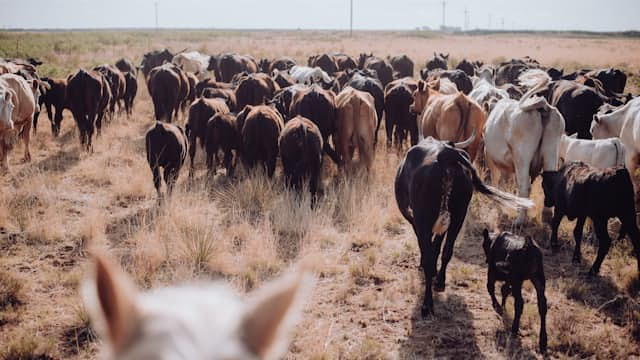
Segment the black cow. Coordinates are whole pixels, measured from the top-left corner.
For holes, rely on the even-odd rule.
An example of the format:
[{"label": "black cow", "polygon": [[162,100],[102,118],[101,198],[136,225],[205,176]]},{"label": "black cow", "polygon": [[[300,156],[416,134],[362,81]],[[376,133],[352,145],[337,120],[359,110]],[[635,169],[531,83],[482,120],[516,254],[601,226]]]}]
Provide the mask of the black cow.
[{"label": "black cow", "polygon": [[470,77],[475,75],[475,72],[476,68],[473,63],[465,59],[464,59],[458,63],[456,67],[457,70],[460,70]]},{"label": "black cow", "polygon": [[[42,95],[41,99],[47,111],[48,117],[51,123],[52,133],[55,138],[59,135],[61,123],[63,118],[63,111],[67,106],[67,79],[51,79],[46,77],[41,79],[51,87]],[[36,125],[34,121],[34,129]]]},{"label": "black cow", "polygon": [[165,63],[171,62],[174,56],[169,50],[165,48],[166,49],[152,51],[144,54],[141,62],[140,69],[145,77],[147,79],[152,69]]},{"label": "black cow", "polygon": [[80,141],[82,146],[88,151],[92,150],[92,139],[96,124],[96,120],[101,110],[101,105],[104,105],[103,96],[103,86],[106,81],[100,73],[94,71],[88,72],[82,68],[68,78],[67,93],[67,104],[73,115],[80,133]]},{"label": "black cow", "polygon": [[115,67],[124,73],[131,73],[135,75],[137,73],[137,69],[134,64],[130,59],[126,58],[121,58],[115,62]]},{"label": "black cow", "polygon": [[361,53],[359,58],[358,67],[361,71],[367,69],[375,72],[375,76],[379,79],[383,87],[385,86],[393,80],[393,69],[389,63],[383,59],[376,57],[371,54],[368,55],[364,53]]},{"label": "black cow", "polygon": [[[487,288],[492,301],[492,305],[496,312],[501,315],[508,295],[511,291],[514,297],[515,313],[511,331],[513,335],[517,335],[524,304],[521,291],[524,280],[530,280],[536,289],[538,310],[540,318],[540,326],[539,345],[541,352],[545,353],[547,345],[546,319],[547,307],[547,301],[545,295],[545,278],[542,251],[530,236],[521,237],[508,232],[502,232],[492,241],[486,228],[483,232],[483,247],[488,265]],[[495,281],[503,281],[504,283],[501,289],[502,297],[502,305],[498,304],[495,294]]]},{"label": "black cow", "polygon": [[414,62],[405,54],[387,58],[393,70],[393,79],[399,79],[407,77],[413,77],[414,69]]},{"label": "black cow", "polygon": [[597,257],[588,274],[592,276],[598,274],[602,263],[611,245],[611,239],[608,234],[607,223],[609,218],[617,217],[622,222],[619,238],[623,238],[625,234],[629,235],[633,245],[638,267],[640,273],[640,232],[636,224],[636,216],[633,186],[627,169],[621,168],[595,169],[586,164],[579,162],[574,162],[565,165],[557,171],[551,171],[543,172],[544,207],[554,207],[554,214],[551,224],[552,234],[550,239],[552,247],[558,248],[558,228],[564,215],[571,221],[578,218],[573,233],[576,242],[573,257],[573,262],[581,262],[581,252],[580,248],[584,223],[587,217],[591,218],[599,244]]},{"label": "black cow", "polygon": [[593,117],[604,103],[603,98],[595,91],[591,88],[568,80],[562,80],[554,82],[550,87],[548,100],[550,104],[557,107],[565,120],[565,132],[569,135],[577,133],[579,139],[591,139],[590,127]]},{"label": "black cow", "polygon": [[449,58],[449,54],[441,54],[443,53],[438,54],[434,52],[434,56],[431,60],[427,60],[425,66],[428,71],[431,71],[437,69],[447,70],[449,68],[448,67],[447,63]]},{"label": "black cow", "polygon": [[314,84],[308,88],[301,89],[295,93],[289,112],[290,117],[300,115],[314,122],[319,128],[323,138],[323,150],[336,164],[341,165],[341,162],[335,150],[328,142],[329,137],[334,134],[336,127],[336,118],[335,95],[332,91],[323,90],[318,84]]},{"label": "black cow", "polygon": [[153,102],[155,115],[156,120],[171,122],[173,118],[178,116],[178,111],[184,106],[189,90],[188,80],[185,74],[178,67],[171,63],[167,63],[155,68],[149,73],[147,86]]},{"label": "black cow", "polygon": [[112,97],[109,106],[109,111],[113,117],[115,114],[115,107],[117,103],[121,111],[124,107],[123,105],[126,88],[126,80],[123,73],[115,67],[111,65],[107,64],[97,66],[92,69],[98,71],[105,75],[109,83],[110,88]]},{"label": "black cow", "polygon": [[316,125],[311,120],[298,116],[287,122],[280,136],[279,142],[280,154],[283,166],[283,170],[288,186],[298,190],[300,189],[305,178],[309,178],[309,188],[312,198],[312,207],[315,202],[320,180],[320,174],[322,166],[322,154],[323,144],[322,135]]},{"label": "black cow", "polygon": [[246,168],[250,170],[254,168],[258,163],[262,163],[265,172],[269,177],[273,177],[275,170],[278,153],[278,144],[280,133],[284,125],[281,117],[277,110],[269,106],[265,105],[252,106],[248,105],[239,113],[236,120],[237,126],[240,131],[242,142],[241,158]]},{"label": "black cow", "polygon": [[440,78],[447,78],[456,85],[456,87],[466,95],[468,95],[473,89],[473,84],[470,78],[464,71],[460,70],[445,70],[437,69],[430,71],[426,69],[422,69],[420,72],[421,78],[424,80],[431,81],[436,80]]},{"label": "black cow", "polygon": [[468,146],[476,139],[474,134],[470,139],[458,144],[436,140],[429,137],[410,148],[398,168],[395,180],[395,195],[398,207],[404,218],[411,224],[418,239],[421,255],[420,263],[424,271],[425,287],[425,295],[421,312],[424,317],[433,313],[432,283],[436,270],[436,265],[443,239],[446,234],[446,239],[440,270],[437,274],[434,289],[440,292],[445,290],[446,268],[453,253],[454,243],[463,224],[474,189],[503,205],[514,207],[530,207],[534,205],[527,199],[519,198],[486,185],[480,179],[466,152],[460,148]]},{"label": "black cow", "polygon": [[125,72],[124,75],[126,84],[124,96],[124,102],[125,110],[128,115],[132,115],[134,101],[137,95],[138,88],[137,77],[134,72]]},{"label": "black cow", "polygon": [[384,104],[385,120],[385,127],[387,135],[387,146],[392,146],[392,138],[399,150],[401,149],[408,132],[411,137],[411,145],[417,144],[418,140],[417,114],[410,111],[410,106],[413,102],[413,93],[417,88],[417,82],[410,78],[396,80],[386,86],[385,91]]},{"label": "black cow", "polygon": [[[163,177],[167,187],[167,193],[170,195],[178,178],[180,170],[185,160],[188,146],[186,137],[182,128],[176,125],[156,121],[155,125],[149,128],[145,137],[145,147],[147,156],[147,160],[153,174],[153,179],[159,200],[163,199],[161,189]],[[161,167],[164,174],[161,176]]]},{"label": "black cow", "polygon": [[587,76],[594,77],[601,81],[604,88],[606,92],[606,96],[610,97],[616,95],[623,93],[625,89],[627,80],[627,75],[622,71],[618,69],[612,68],[605,69],[595,70],[586,74]]},{"label": "black cow", "polygon": [[242,143],[239,131],[236,124],[236,117],[231,114],[226,114],[218,112],[208,121],[206,131],[206,141],[207,167],[210,176],[215,175],[218,162],[218,152],[221,151],[224,153],[223,164],[226,169],[228,178],[233,176],[234,164],[234,160],[233,151],[239,152]]},{"label": "black cow", "polygon": [[199,138],[201,147],[205,147],[207,131],[207,126],[208,122],[215,114],[220,113],[224,114],[229,113],[229,109],[224,100],[218,99],[199,98],[190,106],[189,110],[188,121],[186,127],[186,132],[189,143],[190,166],[188,175],[193,176],[194,164],[197,148],[197,141]]},{"label": "black cow", "polygon": [[295,84],[290,86],[283,88],[276,93],[271,100],[271,104],[275,105],[276,108],[283,117],[285,123],[290,117],[290,112],[293,101],[296,93],[299,91],[307,88],[307,85]]}]

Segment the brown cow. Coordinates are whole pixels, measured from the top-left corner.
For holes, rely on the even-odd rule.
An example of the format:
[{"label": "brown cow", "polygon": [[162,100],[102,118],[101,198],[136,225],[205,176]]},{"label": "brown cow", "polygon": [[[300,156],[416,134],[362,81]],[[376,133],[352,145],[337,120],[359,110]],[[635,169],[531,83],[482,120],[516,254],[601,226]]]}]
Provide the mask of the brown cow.
[{"label": "brown cow", "polygon": [[236,117],[231,114],[225,114],[218,112],[207,122],[206,137],[207,167],[210,176],[215,175],[218,162],[218,152],[221,150],[224,154],[223,164],[226,169],[228,178],[233,176],[234,162],[233,150],[237,152],[240,150],[242,141],[241,140],[239,130],[236,124]]},{"label": "brown cow", "polygon": [[[46,93],[42,95],[42,100],[47,112],[48,117],[51,123],[52,133],[55,138],[59,135],[61,123],[63,118],[63,111],[67,106],[66,102],[67,83],[67,79],[56,79],[42,78],[42,81],[49,84],[50,88]],[[34,120],[34,128],[37,124]]]},{"label": "brown cow", "polygon": [[270,100],[276,92],[280,90],[279,85],[274,80],[264,73],[257,73],[255,74],[249,74],[240,81],[236,89],[235,94],[238,109],[241,110],[247,105],[256,105],[265,104],[267,100]]},{"label": "brown cow", "polygon": [[0,171],[8,171],[8,153],[11,149],[13,144],[13,140],[16,135],[21,134],[25,145],[24,156],[24,161],[30,161],[31,157],[29,149],[29,145],[33,118],[36,108],[35,94],[39,85],[37,81],[28,81],[18,75],[10,74],[4,74],[0,76]]},{"label": "brown cow", "polygon": [[346,87],[336,96],[336,129],[333,139],[335,143],[336,150],[341,159],[341,162],[349,169],[352,164],[354,149],[358,149],[360,159],[364,162],[366,169],[370,172],[375,153],[374,150],[374,137],[376,126],[378,121],[373,96],[366,92],[355,89],[351,87]]},{"label": "brown cow", "polygon": [[435,82],[431,88],[423,81],[418,81],[418,89],[413,93],[414,103],[411,107],[412,111],[418,114],[418,128],[424,138],[431,136],[439,140],[459,142],[471,137],[474,131],[478,135],[467,149],[471,160],[474,161],[481,147],[482,133],[486,119],[486,115],[481,106],[461,92],[457,94],[446,95],[438,93],[439,81]]},{"label": "brown cow", "polygon": [[220,113],[224,114],[229,113],[229,109],[224,100],[218,99],[199,98],[190,106],[188,120],[186,127],[186,132],[189,142],[190,168],[189,175],[193,177],[194,163],[197,147],[197,141],[199,138],[201,147],[205,147],[205,142],[207,130],[207,123],[215,114]]},{"label": "brown cow", "polygon": [[280,133],[284,125],[283,120],[278,111],[269,106],[263,105],[254,106],[248,105],[238,114],[237,121],[237,125],[241,132],[242,146],[241,157],[246,169],[250,169],[254,168],[258,162],[262,163],[266,173],[269,177],[273,176],[275,169],[277,156],[279,151],[278,144]]},{"label": "brown cow", "polygon": [[176,117],[185,97],[188,93],[188,84],[183,84],[184,79],[183,74],[179,74],[175,65],[166,62],[166,64],[156,67],[149,73],[147,86],[153,102],[155,115],[156,120],[161,121],[171,122],[174,116]]},{"label": "brown cow", "polygon": [[109,83],[112,97],[109,106],[109,111],[111,116],[115,115],[115,107],[118,103],[119,112],[122,112],[124,108],[124,101],[126,89],[126,80],[123,73],[117,68],[108,64],[103,64],[93,68],[93,70],[98,71],[105,75]]},{"label": "brown cow", "polygon": [[205,88],[200,97],[212,99],[215,98],[223,99],[225,101],[231,112],[237,112],[237,103],[235,94],[234,90],[230,89],[209,88]]}]

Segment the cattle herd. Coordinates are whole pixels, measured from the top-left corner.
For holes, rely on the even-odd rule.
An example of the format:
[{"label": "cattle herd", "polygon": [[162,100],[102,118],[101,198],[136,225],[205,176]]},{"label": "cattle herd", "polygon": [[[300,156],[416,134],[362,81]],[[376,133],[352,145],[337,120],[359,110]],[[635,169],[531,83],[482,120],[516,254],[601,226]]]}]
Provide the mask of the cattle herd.
[{"label": "cattle herd", "polygon": [[[39,60],[0,59],[0,171],[8,172],[8,155],[19,137],[24,141],[24,160],[29,162],[31,126],[35,134],[40,108],[45,106],[54,137],[59,135],[64,109],[70,110],[77,126],[82,149],[91,152],[94,137],[100,135],[103,124],[122,114],[131,115],[140,71],[153,103],[155,122],[145,134],[146,155],[160,201],[163,178],[170,196],[188,154],[190,161],[189,174],[194,174],[197,148],[205,152],[209,177],[216,174],[220,153],[227,177],[233,179],[238,162],[249,172],[256,167],[272,178],[280,157],[286,186],[299,193],[305,187],[311,194],[313,208],[321,197],[324,154],[340,169],[339,176],[359,176],[358,169],[370,174],[383,119],[387,148],[408,149],[398,168],[394,186],[398,209],[416,232],[425,284],[423,317],[434,313],[432,290],[444,292],[446,272],[474,190],[499,204],[519,211],[515,224],[527,223],[527,209],[534,207],[529,197],[533,180],[541,174],[544,199],[543,218],[551,223],[551,247],[558,247],[558,227],[564,216],[578,220],[574,232],[575,241],[574,262],[581,259],[580,247],[585,220],[590,217],[599,243],[597,257],[588,275],[597,275],[612,242],[607,231],[608,219],[617,217],[621,223],[619,238],[630,237],[640,273],[640,233],[636,223],[635,194],[637,165],[640,154],[640,99],[624,93],[627,77],[618,69],[581,70],[568,74],[525,56],[495,65],[463,59],[455,69],[448,69],[449,54],[435,53],[414,79],[414,62],[406,55],[379,57],[364,53],[355,58],[338,52],[312,55],[305,66],[288,57],[257,60],[248,55],[226,54],[207,56],[194,51],[175,54],[166,49],[145,53],[139,66],[126,58],[88,70],[80,69],[63,80],[38,76]],[[494,309],[500,312],[509,293],[516,299],[512,332],[517,333],[523,305],[521,287],[523,280],[532,280],[537,292],[541,326],[539,344],[541,352],[547,347],[545,282],[542,253],[532,237],[504,232],[492,238],[485,229],[483,247],[489,264],[487,286]],[[111,265],[98,256],[97,295],[114,352],[135,357],[157,350],[150,341],[139,348],[121,339],[128,331],[135,301],[121,294]],[[277,326],[286,315],[300,284],[294,282],[276,297],[285,304],[266,303],[275,313],[272,319],[255,319],[257,328],[242,328],[250,336],[237,340],[242,350],[262,358],[273,339],[258,339],[261,327]],[[518,188],[518,196],[499,190],[502,175],[513,175]],[[504,281],[501,307],[494,295],[494,281]],[[476,167],[488,168],[492,186],[485,184]],[[201,349],[205,354],[186,352],[204,358],[221,349]],[[184,323],[194,335],[203,324]],[[161,344],[166,352],[172,341]],[[440,269],[436,266],[442,250]]]}]

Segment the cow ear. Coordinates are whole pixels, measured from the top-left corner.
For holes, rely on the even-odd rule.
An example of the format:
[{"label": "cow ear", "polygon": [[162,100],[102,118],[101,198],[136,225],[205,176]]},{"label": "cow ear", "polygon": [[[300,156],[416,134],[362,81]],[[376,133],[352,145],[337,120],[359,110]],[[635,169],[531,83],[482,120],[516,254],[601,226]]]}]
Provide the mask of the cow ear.
[{"label": "cow ear", "polygon": [[425,89],[426,84],[425,83],[423,80],[418,80],[418,90],[419,92],[423,92]]},{"label": "cow ear", "polygon": [[93,325],[110,343],[114,352],[117,353],[125,347],[135,332],[140,318],[136,301],[137,293],[131,281],[119,268],[114,265],[102,254],[94,254],[95,268],[93,274],[82,285],[82,293],[86,307],[90,315]]},{"label": "cow ear", "polygon": [[300,315],[304,302],[308,296],[313,284],[313,280],[310,274],[297,274],[283,279],[262,289],[250,305],[241,323],[241,332],[242,340],[249,350],[259,358],[270,358],[272,354],[276,354],[286,349],[286,338]]},{"label": "cow ear", "polygon": [[490,113],[490,109],[489,102],[484,102],[482,105],[484,112],[488,115]]}]

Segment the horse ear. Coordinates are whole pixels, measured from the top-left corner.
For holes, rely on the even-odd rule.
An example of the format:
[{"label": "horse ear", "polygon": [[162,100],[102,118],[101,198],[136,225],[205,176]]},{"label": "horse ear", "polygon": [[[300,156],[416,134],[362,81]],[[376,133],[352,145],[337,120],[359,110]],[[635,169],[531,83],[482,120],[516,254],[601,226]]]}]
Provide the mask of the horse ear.
[{"label": "horse ear", "polygon": [[299,317],[304,303],[311,289],[313,280],[309,274],[298,274],[294,276],[290,276],[268,286],[260,292],[251,304],[243,319],[240,327],[242,339],[247,348],[259,358],[270,358],[270,355],[278,353],[286,349],[286,339]]},{"label": "horse ear", "polygon": [[132,282],[124,272],[114,265],[103,254],[94,254],[95,269],[93,274],[82,286],[82,291],[85,304],[95,328],[110,342],[113,352],[117,353],[125,347],[135,333],[139,323],[139,313],[136,301],[137,292]]}]

